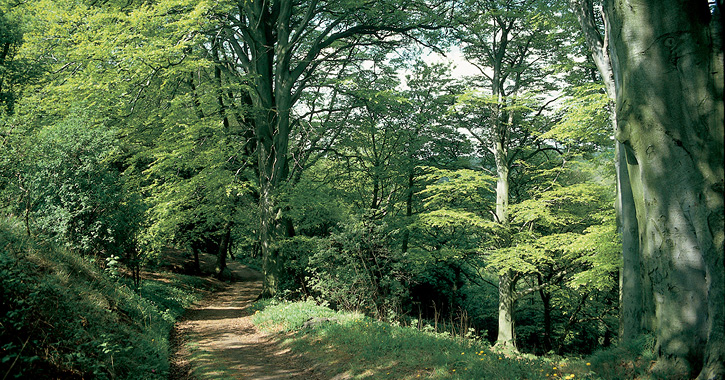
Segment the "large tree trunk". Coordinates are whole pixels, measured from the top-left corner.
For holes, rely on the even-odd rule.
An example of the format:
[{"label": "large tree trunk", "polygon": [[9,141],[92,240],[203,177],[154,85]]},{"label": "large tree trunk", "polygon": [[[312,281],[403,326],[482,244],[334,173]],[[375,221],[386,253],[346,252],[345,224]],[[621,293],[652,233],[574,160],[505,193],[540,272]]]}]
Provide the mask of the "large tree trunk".
[{"label": "large tree trunk", "polygon": [[[619,142],[615,142],[615,165],[617,180],[617,196],[615,205],[618,228],[622,243],[622,267],[620,273],[620,316],[619,337],[622,342],[632,341],[641,335],[652,331],[654,312],[651,294],[651,287],[644,268],[639,249],[639,234],[637,217],[627,165],[625,147]],[[605,13],[595,17],[594,0],[571,0],[572,7],[577,17],[591,52],[592,58],[602,78],[606,92],[613,106],[611,120],[613,134],[617,132],[616,101],[616,87],[610,52],[609,34],[601,31],[598,26],[600,22],[606,29],[610,23]]]},{"label": "large tree trunk", "polygon": [[612,64],[616,87],[617,139],[626,148],[627,166],[637,217],[641,259],[651,284],[658,363],[654,370],[689,377],[699,374],[699,379],[722,379],[725,375],[725,291],[723,200],[724,162],[723,78],[722,47],[710,28],[711,16],[707,1],[689,2],[674,0],[647,1],[643,0],[617,0],[607,2],[610,25]]},{"label": "large tree trunk", "polygon": [[277,67],[284,64],[285,60],[279,57],[281,47],[288,47],[277,29],[275,17],[264,2],[247,2],[242,6],[244,17],[249,17],[252,27],[247,28],[246,41],[254,59],[247,62],[247,68],[254,79],[254,86],[249,89],[249,94],[256,112],[255,119],[255,132],[257,143],[260,195],[259,200],[260,224],[260,245],[263,264],[263,289],[260,297],[273,297],[276,293],[282,268],[276,243],[284,237],[285,231],[281,210],[277,203],[277,199],[280,186],[287,178],[288,170],[287,159],[289,136],[291,96],[290,92],[291,86],[285,75],[287,68]]},{"label": "large tree trunk", "polygon": [[278,213],[276,205],[273,199],[273,194],[274,190],[270,184],[263,181],[260,197],[260,245],[262,257],[263,275],[263,290],[260,297],[267,298],[275,296],[276,294],[279,276],[281,272],[281,263],[279,259],[279,250],[273,245],[281,236],[277,215]]}]

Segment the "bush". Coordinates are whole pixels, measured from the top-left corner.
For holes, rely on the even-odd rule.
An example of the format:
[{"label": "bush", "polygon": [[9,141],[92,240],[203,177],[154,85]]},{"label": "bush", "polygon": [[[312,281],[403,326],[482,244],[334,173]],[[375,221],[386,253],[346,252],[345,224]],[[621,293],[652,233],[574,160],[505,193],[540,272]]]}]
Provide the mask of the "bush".
[{"label": "bush", "polygon": [[117,154],[119,144],[114,131],[106,128],[102,125],[90,125],[82,118],[73,116],[57,124],[43,129],[26,142],[26,160],[22,163],[24,174],[19,187],[25,189],[24,204],[16,207],[23,207],[29,225],[37,234],[78,253],[98,256],[102,258],[121,257],[133,250],[134,238],[139,226],[142,209],[140,199],[124,191],[124,182],[120,172],[113,161]]},{"label": "bush", "polygon": [[393,240],[385,225],[372,220],[355,220],[340,225],[341,231],[335,233],[327,240],[323,240],[316,253],[309,258],[310,287],[334,307],[350,310],[360,311],[380,319],[385,319],[400,313],[401,305],[408,295],[410,275],[402,253],[391,248]]}]

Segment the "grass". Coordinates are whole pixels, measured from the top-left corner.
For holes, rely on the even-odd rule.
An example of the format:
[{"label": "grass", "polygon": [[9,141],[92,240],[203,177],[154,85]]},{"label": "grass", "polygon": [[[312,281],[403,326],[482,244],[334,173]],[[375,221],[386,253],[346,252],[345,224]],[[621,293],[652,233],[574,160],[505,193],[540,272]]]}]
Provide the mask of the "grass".
[{"label": "grass", "polygon": [[[285,333],[286,344],[296,353],[315,363],[327,376],[354,379],[477,379],[496,380],[533,379],[600,379],[592,370],[591,364],[580,360],[552,359],[498,352],[482,342],[405,326],[393,325],[368,318],[358,314],[337,312],[310,302],[289,302],[264,301],[255,305],[254,323],[266,331]],[[336,321],[317,324],[311,328],[302,328],[305,321],[313,317],[332,318]]]},{"label": "grass", "polygon": [[111,278],[89,259],[30,239],[10,221],[5,220],[0,222],[0,377],[9,379],[18,378],[164,379],[168,377],[169,333],[175,321],[187,307],[204,295],[213,285],[204,279],[176,274],[166,274],[142,281],[139,291],[134,291],[128,280]]}]

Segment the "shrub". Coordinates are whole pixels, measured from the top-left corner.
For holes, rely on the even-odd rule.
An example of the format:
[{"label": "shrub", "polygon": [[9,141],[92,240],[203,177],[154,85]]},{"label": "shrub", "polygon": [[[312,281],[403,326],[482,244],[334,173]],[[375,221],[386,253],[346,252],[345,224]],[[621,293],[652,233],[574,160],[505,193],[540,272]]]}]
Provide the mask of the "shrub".
[{"label": "shrub", "polygon": [[402,302],[407,296],[410,274],[400,251],[392,249],[393,239],[385,224],[370,220],[355,220],[341,224],[339,232],[335,233],[327,240],[322,240],[316,253],[309,258],[310,284],[312,289],[317,292],[322,299],[329,301],[332,306],[348,310],[360,311],[380,319],[388,318],[400,311]]}]

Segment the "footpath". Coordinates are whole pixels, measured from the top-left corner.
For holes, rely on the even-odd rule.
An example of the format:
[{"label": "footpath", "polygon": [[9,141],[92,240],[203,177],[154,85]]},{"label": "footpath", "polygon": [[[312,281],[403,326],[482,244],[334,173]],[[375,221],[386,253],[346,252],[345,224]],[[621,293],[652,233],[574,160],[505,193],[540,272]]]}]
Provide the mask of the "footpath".
[{"label": "footpath", "polygon": [[260,332],[252,323],[248,309],[262,290],[262,277],[260,273],[236,263],[229,265],[237,280],[221,291],[211,295],[187,311],[177,324],[171,338],[175,352],[171,357],[170,380],[240,379],[251,380],[323,380],[312,369],[311,363],[294,355],[281,345],[280,337]]}]

